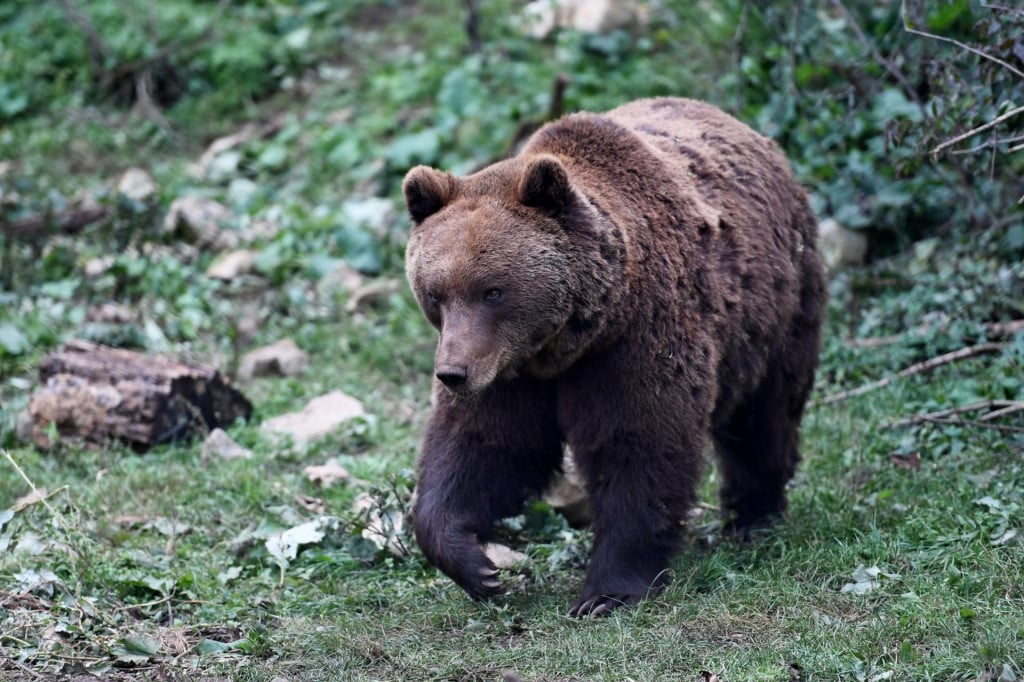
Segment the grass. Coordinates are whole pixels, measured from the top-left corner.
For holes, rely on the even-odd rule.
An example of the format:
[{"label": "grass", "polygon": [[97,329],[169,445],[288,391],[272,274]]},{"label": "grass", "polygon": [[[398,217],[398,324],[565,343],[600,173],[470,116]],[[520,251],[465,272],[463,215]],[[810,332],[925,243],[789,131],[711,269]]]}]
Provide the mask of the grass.
[{"label": "grass", "polygon": [[[90,187],[148,155],[161,190],[157,210],[183,191],[197,191],[227,200],[231,179],[249,178],[259,190],[252,203],[231,206],[241,221],[275,216],[280,235],[257,243],[269,261],[255,290],[213,283],[201,274],[210,257],[149,259],[121,249],[112,275],[87,280],[79,274],[85,258],[113,250],[119,226],[159,243],[149,230],[158,213],[119,205],[113,222],[80,238],[16,251],[20,287],[3,295],[0,323],[17,324],[31,347],[0,359],[0,677],[13,680],[66,679],[88,672],[113,680],[498,680],[509,671],[527,681],[698,680],[706,670],[725,680],[1010,680],[1024,670],[1024,553],[1014,531],[1024,531],[1024,440],[1017,434],[960,425],[885,426],[901,417],[985,399],[1024,400],[1024,337],[1012,338],[1000,354],[948,365],[844,402],[810,407],[803,426],[803,464],[794,480],[786,522],[745,544],[715,535],[716,471],[710,466],[701,490],[702,508],[662,595],[598,621],[571,620],[564,614],[582,584],[589,536],[536,504],[505,531],[509,542],[529,556],[523,568],[505,573],[510,593],[488,604],[474,603],[414,552],[403,558],[369,545],[362,535],[373,520],[352,508],[358,494],[368,494],[383,515],[408,509],[418,433],[427,413],[434,335],[406,291],[365,313],[345,315],[343,301],[316,296],[318,256],[343,257],[349,226],[334,218],[348,198],[396,197],[404,162],[418,161],[416,146],[437,136],[434,162],[466,166],[500,150],[519,116],[542,110],[547,84],[560,67],[573,70],[570,107],[602,108],[631,97],[671,90],[722,100],[715,75],[731,69],[710,26],[669,23],[636,49],[567,36],[541,47],[510,34],[489,37],[511,59],[484,66],[445,38],[459,19],[448,3],[425,2],[404,22],[371,13],[362,16],[355,50],[330,53],[333,67],[349,69],[346,81],[314,80],[308,95],[282,94],[243,106],[208,129],[203,118],[223,101],[187,100],[166,115],[182,134],[177,147],[150,125],[109,105],[75,108],[66,126],[56,111],[23,118],[0,134],[2,154],[23,160],[37,178],[33,198]],[[171,350],[225,367],[231,351],[232,317],[242,305],[260,310],[254,345],[290,336],[311,355],[311,366],[300,379],[259,379],[241,386],[257,407],[254,419],[228,431],[255,454],[249,460],[203,461],[200,442],[165,445],[143,454],[116,443],[37,450],[13,438],[14,414],[26,404],[41,353],[82,331],[86,307],[107,299],[122,302],[165,331]],[[816,397],[862,384],[983,338],[983,322],[1019,317],[1024,265],[998,232],[964,234],[954,229],[941,239],[835,277]],[[259,422],[336,388],[362,399],[370,415],[303,449],[273,442],[260,433]],[[285,124],[276,138],[246,143],[237,175],[225,180],[197,179],[185,171],[211,136],[283,114]],[[267,548],[267,536],[325,514],[339,524],[283,563]],[[400,277],[405,223],[396,217],[376,236],[382,277]],[[302,470],[333,458],[353,474],[349,483],[325,489],[308,481]],[[927,321],[933,330],[877,349],[855,349],[848,339],[905,332]],[[260,166],[267,147],[285,147],[285,166]],[[45,501],[14,504],[33,488],[50,491]],[[491,1],[484,14],[493,27],[505,5]],[[699,66],[679,74],[680,54]],[[332,114],[347,109],[348,123],[332,123]],[[445,44],[427,56],[422,44]]]},{"label": "grass", "polygon": [[[76,659],[117,660],[124,641],[148,635],[161,645],[137,655],[135,678],[197,670],[212,678],[332,680],[498,680],[502,671],[515,671],[525,680],[695,680],[702,669],[732,680],[839,679],[973,679],[1006,666],[1019,671],[1024,632],[1019,616],[1024,597],[1024,559],[1016,542],[996,544],[1006,530],[1021,528],[1024,487],[1021,442],[996,431],[947,426],[886,429],[882,425],[970,384],[993,387],[1021,369],[1013,353],[949,366],[844,403],[809,410],[803,436],[805,460],[793,484],[787,522],[749,544],[719,541],[698,520],[689,547],[673,565],[673,585],[652,601],[595,622],[569,620],[564,614],[583,578],[579,563],[556,552],[588,538],[551,520],[519,545],[531,556],[525,570],[510,577],[511,593],[490,604],[475,604],[415,555],[408,559],[380,556],[366,564],[336,543],[309,547],[289,566],[280,585],[280,570],[259,541],[241,549],[234,541],[248,528],[305,511],[295,502],[301,494],[321,498],[328,511],[346,519],[355,491],[380,483],[413,463],[417,427],[428,407],[426,372],[411,374],[405,387],[382,361],[336,354],[338,337],[325,329],[325,341],[309,373],[312,381],[263,380],[252,393],[276,392],[275,406],[295,405],[329,387],[340,386],[366,399],[376,424],[342,432],[304,454],[269,446],[254,426],[238,425],[231,433],[257,453],[252,460],[202,463],[198,444],[166,446],[142,455],[114,445],[98,449],[67,448],[48,453],[22,447],[6,452],[39,487],[69,490],[17,513],[5,530],[14,546],[33,531],[49,546],[38,555],[7,551],[0,569],[13,583],[23,570],[49,568],[63,581],[52,597],[28,605],[7,601],[1,627],[5,654],[43,673]],[[321,491],[303,478],[302,468],[335,455],[363,483]],[[391,336],[390,353],[429,364],[429,354],[417,333]],[[881,569],[876,588],[862,595],[842,591],[859,566]],[[388,315],[410,315],[407,301],[347,331],[356,337],[388,324]],[[176,654],[168,632],[194,647],[205,638],[233,644],[230,650],[199,654],[193,647]],[[28,489],[5,461],[0,507]],[[151,522],[169,518],[190,528],[173,539]],[[917,471],[897,465],[891,455],[915,452],[921,462]],[[705,503],[714,504],[714,470],[702,490]],[[46,633],[60,623],[67,628],[63,641]],[[829,337],[825,356],[844,339]],[[411,414],[395,397],[415,404]],[[833,388],[822,379],[818,395]]]}]

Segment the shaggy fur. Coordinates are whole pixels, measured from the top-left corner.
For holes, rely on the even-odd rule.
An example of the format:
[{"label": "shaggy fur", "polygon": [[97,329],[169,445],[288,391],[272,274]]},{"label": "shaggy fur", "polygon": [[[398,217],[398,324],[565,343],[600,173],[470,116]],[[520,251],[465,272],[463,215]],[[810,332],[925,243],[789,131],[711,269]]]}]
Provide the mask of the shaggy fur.
[{"label": "shaggy fur", "polygon": [[426,317],[439,331],[433,409],[422,441],[415,536],[428,559],[478,599],[501,591],[494,567],[481,550],[496,519],[518,513],[527,494],[543,490],[559,467],[563,442],[571,445],[593,505],[595,541],[583,592],[569,613],[593,616],[641,599],[665,582],[665,572],[681,538],[680,522],[694,503],[704,447],[712,441],[723,467],[722,506],[727,522],[739,532],[766,523],[786,508],[785,487],[798,462],[798,427],[816,367],[825,290],[823,271],[816,249],[816,220],[777,145],[710,105],[680,98],[636,101],[600,116],[581,112],[539,129],[519,155],[461,179],[423,166],[410,170],[403,187],[414,226],[407,252],[407,275]]}]

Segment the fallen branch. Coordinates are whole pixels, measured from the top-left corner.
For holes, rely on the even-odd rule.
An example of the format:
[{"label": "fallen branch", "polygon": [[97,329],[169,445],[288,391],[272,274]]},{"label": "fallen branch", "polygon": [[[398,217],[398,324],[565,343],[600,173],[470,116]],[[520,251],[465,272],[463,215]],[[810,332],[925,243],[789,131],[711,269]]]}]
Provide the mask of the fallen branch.
[{"label": "fallen branch", "polygon": [[935,155],[940,151],[948,147],[971,137],[979,133],[989,129],[999,124],[1012,117],[1024,112],[1024,105],[1009,111],[987,123],[977,127],[953,138],[939,145],[931,150],[931,154]]},{"label": "fallen branch", "polygon": [[986,421],[997,416],[1024,409],[1024,402],[1018,401],[996,400],[984,400],[968,404],[936,411],[918,414],[884,425],[880,428],[886,429],[904,427],[944,419],[959,418],[958,415],[972,412],[991,411],[980,417],[980,421]]},{"label": "fallen branch", "polygon": [[1012,433],[1024,433],[1024,427],[998,424],[973,420],[965,420],[955,416],[946,418],[930,418],[921,420],[925,422],[940,424],[965,426],[995,430]]},{"label": "fallen branch", "polygon": [[1003,408],[992,411],[980,417],[980,421],[989,421],[993,419],[1024,410],[1024,401],[1007,401],[1010,403]]},{"label": "fallen branch", "polygon": [[999,352],[1005,348],[1006,343],[986,342],[941,355],[915,364],[899,372],[895,375],[852,389],[847,390],[827,396],[813,404],[822,405],[832,404],[882,388],[890,384],[898,378],[904,378],[914,375],[929,372],[941,366],[980,355]]},{"label": "fallen branch", "polygon": [[[876,348],[897,343],[911,335],[917,336],[944,329],[945,325],[935,327],[925,324],[913,328],[907,332],[890,336],[870,337],[849,340],[848,344],[853,348],[864,349]],[[984,325],[986,336],[991,339],[1001,339],[1010,337],[1020,331],[1024,331],[1024,318],[1003,323],[993,323]]]},{"label": "fallen branch", "polygon": [[0,220],[0,231],[11,238],[42,237],[55,232],[61,232],[67,234],[77,233],[89,225],[105,218],[109,212],[106,206],[95,206],[91,207],[70,209],[56,213],[49,213],[31,216],[7,223]]}]

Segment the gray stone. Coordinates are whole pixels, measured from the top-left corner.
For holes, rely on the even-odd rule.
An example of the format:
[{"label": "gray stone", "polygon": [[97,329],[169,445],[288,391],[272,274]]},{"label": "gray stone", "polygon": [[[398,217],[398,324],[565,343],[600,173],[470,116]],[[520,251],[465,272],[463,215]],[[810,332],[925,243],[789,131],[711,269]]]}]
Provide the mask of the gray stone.
[{"label": "gray stone", "polygon": [[271,435],[277,434],[290,436],[294,442],[301,445],[328,435],[333,432],[344,422],[366,414],[364,407],[360,401],[340,391],[334,391],[313,399],[301,411],[289,413],[270,419],[263,423],[261,430],[265,433]]},{"label": "gray stone", "polygon": [[259,252],[252,250],[244,249],[229,252],[216,259],[207,269],[206,275],[211,278],[229,281],[236,279],[242,275],[254,273]]},{"label": "gray stone", "polygon": [[864,233],[848,229],[835,220],[830,218],[822,221],[819,225],[819,249],[830,272],[836,271],[845,267],[862,265],[865,261],[869,243]]},{"label": "gray stone", "polygon": [[163,231],[167,234],[178,234],[188,243],[218,251],[234,248],[238,242],[238,235],[221,227],[229,222],[232,215],[228,208],[214,200],[197,196],[184,196],[176,199],[171,203],[163,224]]},{"label": "gray stone", "polygon": [[118,183],[117,190],[118,194],[141,203],[147,203],[155,196],[157,189],[155,182],[148,172],[140,168],[134,167],[128,169],[121,177]]},{"label": "gray stone", "polygon": [[308,355],[302,350],[290,339],[283,339],[272,344],[254,350],[243,356],[240,364],[239,377],[243,379],[269,375],[292,376],[300,374],[305,370],[309,360]]},{"label": "gray stone", "polygon": [[401,291],[405,285],[402,281],[395,279],[387,279],[370,282],[352,291],[346,305],[346,311],[351,313],[385,305],[391,296]]},{"label": "gray stone", "polygon": [[201,461],[208,462],[214,459],[228,460],[239,459],[250,459],[253,453],[233,440],[223,429],[215,428],[205,440],[202,448]]}]

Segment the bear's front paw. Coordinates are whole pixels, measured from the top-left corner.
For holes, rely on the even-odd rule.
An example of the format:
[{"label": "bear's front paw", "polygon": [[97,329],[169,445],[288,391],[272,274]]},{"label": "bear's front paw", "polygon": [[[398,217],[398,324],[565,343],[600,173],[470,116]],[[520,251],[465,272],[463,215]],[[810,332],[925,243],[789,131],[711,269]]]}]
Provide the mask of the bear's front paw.
[{"label": "bear's front paw", "polygon": [[581,618],[586,617],[595,618],[610,614],[615,608],[632,605],[644,599],[645,594],[628,594],[624,593],[614,594],[601,594],[591,595],[585,592],[569,611],[569,617]]},{"label": "bear's front paw", "polygon": [[451,565],[454,569],[448,573],[456,583],[460,585],[474,600],[484,600],[505,592],[502,583],[498,576],[498,571],[492,562],[488,559],[479,545],[475,545],[472,552],[466,552]]},{"label": "bear's front paw", "polygon": [[500,594],[504,591],[495,565],[486,555],[483,548],[474,533],[458,532],[450,532],[431,537],[437,538],[436,542],[422,542],[425,534],[421,534],[421,547],[429,561],[447,575],[468,593],[470,597],[476,600],[483,600]]}]

